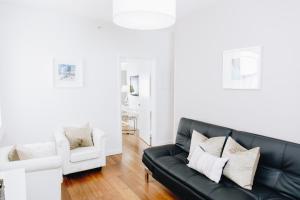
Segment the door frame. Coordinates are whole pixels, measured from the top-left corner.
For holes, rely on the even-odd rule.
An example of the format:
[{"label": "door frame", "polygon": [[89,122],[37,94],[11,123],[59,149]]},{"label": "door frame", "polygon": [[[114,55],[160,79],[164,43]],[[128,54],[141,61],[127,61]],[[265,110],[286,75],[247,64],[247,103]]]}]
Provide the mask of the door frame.
[{"label": "door frame", "polygon": [[121,144],[123,143],[122,140],[122,114],[121,116],[122,108],[122,101],[121,96],[122,98],[121,92],[122,87],[121,78],[122,68],[121,63],[128,61],[136,61],[140,60],[149,61],[151,62],[150,79],[151,88],[150,92],[151,104],[151,110],[150,139],[150,147],[153,143],[154,140],[155,142],[156,134],[155,136],[156,130],[156,97],[157,93],[156,76],[156,72],[157,62],[156,58],[150,57],[141,57],[123,56],[119,56],[117,60],[118,70],[117,82],[118,86],[118,104],[119,116],[118,120],[119,126],[119,136],[121,140]]}]

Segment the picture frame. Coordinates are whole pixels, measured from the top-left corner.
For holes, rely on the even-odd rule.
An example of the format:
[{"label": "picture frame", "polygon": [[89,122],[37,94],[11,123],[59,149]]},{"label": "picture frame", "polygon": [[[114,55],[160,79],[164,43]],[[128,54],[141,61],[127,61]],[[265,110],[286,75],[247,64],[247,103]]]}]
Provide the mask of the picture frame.
[{"label": "picture frame", "polygon": [[135,76],[130,76],[130,94],[133,96],[139,96],[139,76],[137,75]]},{"label": "picture frame", "polygon": [[245,48],[239,49],[227,50],[223,52],[223,89],[257,90],[261,88],[261,83],[262,51],[262,46],[256,46],[254,47]]},{"label": "picture frame", "polygon": [[53,64],[53,73],[54,71],[53,77],[54,83],[54,87],[61,88],[83,87],[83,62],[82,60],[70,59],[54,59]]}]

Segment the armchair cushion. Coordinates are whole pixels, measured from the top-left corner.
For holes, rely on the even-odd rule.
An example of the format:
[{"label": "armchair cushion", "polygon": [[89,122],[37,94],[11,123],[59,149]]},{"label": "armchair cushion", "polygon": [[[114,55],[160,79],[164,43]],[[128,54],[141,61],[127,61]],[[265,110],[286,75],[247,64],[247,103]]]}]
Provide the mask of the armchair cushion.
[{"label": "armchair cushion", "polygon": [[76,162],[87,161],[85,160],[95,159],[99,157],[100,156],[100,152],[99,152],[98,148],[94,147],[81,147],[79,148],[78,148],[71,150],[70,161],[74,163]]}]

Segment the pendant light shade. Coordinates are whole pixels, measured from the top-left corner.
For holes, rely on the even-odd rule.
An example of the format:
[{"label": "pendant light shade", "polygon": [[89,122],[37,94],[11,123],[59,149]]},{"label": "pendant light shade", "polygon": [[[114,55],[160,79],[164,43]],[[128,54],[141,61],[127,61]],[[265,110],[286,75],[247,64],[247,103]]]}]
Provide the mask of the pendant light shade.
[{"label": "pendant light shade", "polygon": [[0,129],[2,127],[2,123],[1,112],[1,107],[0,109]]},{"label": "pendant light shade", "polygon": [[120,26],[131,29],[146,30],[152,30],[166,28],[171,26],[175,24],[176,18],[176,0],[113,0],[113,19],[114,23]]}]

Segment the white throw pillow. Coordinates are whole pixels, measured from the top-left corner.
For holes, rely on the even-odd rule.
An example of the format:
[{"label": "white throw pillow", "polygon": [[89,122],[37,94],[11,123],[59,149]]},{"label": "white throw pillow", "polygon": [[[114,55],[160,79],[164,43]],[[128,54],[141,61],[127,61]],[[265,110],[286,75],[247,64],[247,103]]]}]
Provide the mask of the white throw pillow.
[{"label": "white throw pillow", "polygon": [[189,167],[199,172],[207,177],[211,180],[217,183],[219,183],[219,182],[221,178],[224,166],[228,160],[228,158],[220,158],[210,154],[206,152],[199,146],[195,148],[194,153],[193,151],[189,164],[188,162],[188,167]]},{"label": "white throw pillow", "polygon": [[222,149],[225,142],[226,138],[225,136],[219,137],[215,137],[209,138],[205,137],[202,133],[200,133],[195,130],[194,130],[192,134],[190,149],[188,158],[187,158],[189,161],[194,150],[197,146],[201,146],[204,150],[204,151],[209,153],[215,156],[220,157],[221,155]]},{"label": "white throw pillow", "polygon": [[260,148],[258,147],[248,150],[243,147],[230,137],[229,137],[226,143],[222,156],[223,157],[229,158],[229,160],[223,172],[224,176],[225,176],[230,179],[237,184],[242,187],[249,190],[252,190],[252,187],[260,156]]},{"label": "white throw pillow", "polygon": [[52,143],[36,143],[36,144],[18,145],[16,146],[16,150],[20,160],[25,160],[37,158],[47,157],[52,156],[56,154],[55,145]]}]

